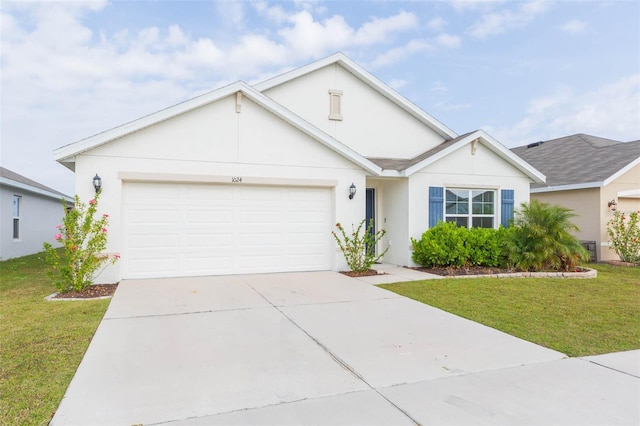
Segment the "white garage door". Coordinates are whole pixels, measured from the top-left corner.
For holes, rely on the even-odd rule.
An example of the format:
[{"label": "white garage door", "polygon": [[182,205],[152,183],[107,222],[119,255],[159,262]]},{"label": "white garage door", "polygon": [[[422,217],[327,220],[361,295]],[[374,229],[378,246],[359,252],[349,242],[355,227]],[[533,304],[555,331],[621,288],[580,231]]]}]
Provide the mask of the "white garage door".
[{"label": "white garage door", "polygon": [[124,254],[122,259],[123,277],[130,278],[218,275],[243,273],[330,270],[331,226],[331,191],[326,188],[251,186],[235,185],[148,183],[133,183],[125,183],[123,190]]}]

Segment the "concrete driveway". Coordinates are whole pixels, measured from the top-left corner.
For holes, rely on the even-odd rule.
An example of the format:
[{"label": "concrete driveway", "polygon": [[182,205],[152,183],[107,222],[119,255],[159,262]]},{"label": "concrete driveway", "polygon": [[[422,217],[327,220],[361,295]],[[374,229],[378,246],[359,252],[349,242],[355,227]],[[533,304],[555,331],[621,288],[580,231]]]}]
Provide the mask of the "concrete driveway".
[{"label": "concrete driveway", "polygon": [[561,354],[334,272],[319,272],[127,281],[122,282],[51,424],[106,425],[162,424],[181,425],[272,424],[636,424],[640,423],[640,351],[587,359],[569,359]]}]

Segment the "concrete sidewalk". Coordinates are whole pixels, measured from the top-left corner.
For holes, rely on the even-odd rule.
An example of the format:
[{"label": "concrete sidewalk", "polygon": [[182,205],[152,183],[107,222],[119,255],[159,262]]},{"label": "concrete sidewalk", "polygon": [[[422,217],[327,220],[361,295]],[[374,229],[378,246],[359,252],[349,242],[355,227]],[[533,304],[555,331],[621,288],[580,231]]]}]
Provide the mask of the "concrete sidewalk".
[{"label": "concrete sidewalk", "polygon": [[633,367],[640,362],[640,351],[570,360],[561,354],[334,272],[317,272],[129,281],[122,282],[51,424],[183,424],[187,425],[240,424],[639,424],[640,379]]}]

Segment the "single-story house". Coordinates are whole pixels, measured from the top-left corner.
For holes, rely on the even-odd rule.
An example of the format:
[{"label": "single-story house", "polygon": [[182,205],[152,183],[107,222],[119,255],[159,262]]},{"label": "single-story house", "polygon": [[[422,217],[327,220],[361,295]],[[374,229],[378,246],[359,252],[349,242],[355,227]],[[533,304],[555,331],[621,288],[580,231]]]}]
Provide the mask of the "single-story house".
[{"label": "single-story house", "polygon": [[5,168],[0,166],[0,217],[2,221],[0,228],[0,261],[36,253],[43,251],[43,242],[55,243],[56,225],[60,224],[64,215],[62,203],[62,199],[70,203],[74,200],[66,195]]},{"label": "single-story house", "polygon": [[374,219],[376,227],[388,231],[377,250],[389,249],[384,261],[399,265],[412,265],[410,237],[417,237],[440,220],[454,221],[463,226],[497,227],[512,217],[514,205],[529,200],[530,183],[544,183],[545,176],[481,129],[459,136],[344,55],[339,53],[252,86],[240,81],[54,151],[55,159],[76,173],[76,192],[85,200],[93,196],[92,178],[98,173],[102,180],[100,210],[111,215],[109,251],[121,254],[121,260],[98,279],[102,282],[135,278],[346,269],[346,263],[330,233],[338,221],[348,229],[366,219]]},{"label": "single-story house", "polygon": [[607,223],[613,216],[613,211],[631,212],[640,210],[640,141],[624,142],[582,134],[577,134],[547,141],[537,142],[511,150],[546,175],[547,179],[546,183],[532,183],[531,197],[546,203],[556,204],[572,209],[578,216],[573,220],[580,228],[579,239],[586,242],[592,242],[595,247],[597,260],[602,261],[619,259],[615,252],[609,248],[609,237],[607,231]]}]

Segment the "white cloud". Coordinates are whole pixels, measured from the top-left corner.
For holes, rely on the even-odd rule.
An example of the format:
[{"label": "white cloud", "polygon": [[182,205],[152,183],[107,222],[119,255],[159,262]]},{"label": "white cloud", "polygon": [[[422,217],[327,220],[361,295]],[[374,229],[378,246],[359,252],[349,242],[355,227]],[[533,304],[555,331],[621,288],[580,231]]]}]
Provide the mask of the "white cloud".
[{"label": "white cloud", "polygon": [[560,26],[559,29],[565,32],[572,34],[577,34],[584,33],[587,27],[587,25],[585,22],[573,19]]},{"label": "white cloud", "polygon": [[321,22],[315,21],[311,13],[305,10],[297,13],[288,19],[294,26],[279,30],[279,33],[288,47],[296,58],[308,58],[321,56],[330,50],[336,50],[348,45],[353,36],[354,31],[346,22],[342,16],[336,15]]},{"label": "white cloud", "polygon": [[364,45],[377,43],[386,41],[390,35],[397,32],[417,27],[417,19],[414,14],[402,11],[396,15],[385,18],[373,18],[371,21],[364,24],[358,29],[355,35],[355,43]]},{"label": "white cloud", "polygon": [[446,21],[442,18],[441,17],[438,17],[431,19],[426,25],[427,28],[433,31],[441,31],[444,27],[446,25]]},{"label": "white cloud", "polygon": [[415,39],[417,40],[412,40],[403,46],[391,49],[381,54],[377,55],[372,64],[373,67],[380,67],[389,66],[410,56],[417,53],[432,50],[434,46],[429,42],[422,39]]},{"label": "white cloud", "polygon": [[458,48],[461,44],[461,38],[458,36],[454,36],[447,34],[442,34],[438,35],[435,39],[438,45],[447,48]]},{"label": "white cloud", "polygon": [[470,30],[470,34],[475,37],[482,38],[489,36],[503,33],[511,29],[521,27],[526,25],[540,15],[546,12],[550,8],[550,3],[545,1],[534,1],[526,3],[516,3],[519,7],[515,10],[504,9],[500,11],[487,13],[482,16],[480,20],[473,25]]},{"label": "white cloud", "polygon": [[452,0],[450,3],[456,11],[479,10],[479,9],[486,10],[491,9],[504,2],[497,0]]},{"label": "white cloud", "polygon": [[577,94],[568,89],[562,89],[555,93],[532,100],[524,118],[511,126],[487,126],[504,144],[511,146],[518,146],[535,141],[549,139],[579,133],[584,133],[624,141],[640,139],[640,74],[628,76],[585,93]]}]

